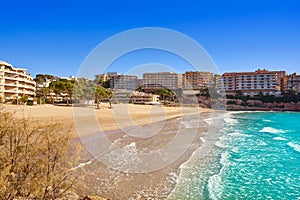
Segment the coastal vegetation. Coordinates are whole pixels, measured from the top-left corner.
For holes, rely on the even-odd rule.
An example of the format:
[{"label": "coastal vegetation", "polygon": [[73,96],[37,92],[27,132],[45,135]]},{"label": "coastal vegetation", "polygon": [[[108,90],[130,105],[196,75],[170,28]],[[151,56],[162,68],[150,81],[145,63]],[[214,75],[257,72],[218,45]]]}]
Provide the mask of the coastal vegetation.
[{"label": "coastal vegetation", "polygon": [[[101,86],[96,86],[95,93],[95,100],[97,107],[98,110],[100,108],[99,103],[104,99],[108,99],[112,97],[112,92]],[[109,102],[111,102],[110,99]],[[110,106],[111,108],[111,103]]]},{"label": "coastal vegetation", "polygon": [[[259,92],[257,95],[249,95],[240,90],[233,94],[227,94],[221,93],[215,85],[209,85],[211,86],[201,88],[198,92],[198,94],[196,89],[194,94],[185,94],[182,89],[172,90],[165,88],[149,91],[147,92],[158,95],[160,102],[165,105],[178,106],[180,102],[190,103],[189,98],[194,98],[196,96],[200,107],[212,107],[212,105],[216,105],[225,100],[228,108],[230,109],[234,107],[235,110],[241,110],[251,108],[265,109],[294,110],[293,106],[296,105],[296,110],[298,110],[298,102],[300,102],[300,94],[295,91],[291,90],[281,94],[275,94]],[[101,101],[112,102],[118,102],[118,98],[113,98],[110,82],[110,80],[106,80],[98,76],[94,81],[86,78],[79,78],[75,80],[62,78],[58,80],[54,81],[54,76],[38,74],[35,80],[36,80],[37,84],[45,82],[45,80],[49,80],[49,86],[38,88],[36,93],[38,98],[41,100],[37,102],[54,103],[54,101],[68,105],[71,103],[77,103],[81,100],[92,102],[94,102],[98,109]],[[141,92],[145,92],[144,86],[139,86],[136,91]],[[25,99],[24,101],[29,105],[32,103]],[[22,98],[19,102],[23,102]]]},{"label": "coastal vegetation", "polygon": [[93,82],[97,85],[104,87],[104,88],[109,89],[111,87],[110,80],[111,79],[105,80],[102,79],[104,78],[97,77],[96,78]]},{"label": "coastal vegetation", "polygon": [[58,124],[45,125],[34,123],[25,118],[20,119],[14,117],[12,113],[6,112],[1,112],[0,119],[0,180],[0,199],[47,199],[68,198],[71,194],[71,190],[76,180],[72,173],[71,169],[73,165],[74,157],[71,156],[70,149],[70,137],[67,130],[62,131]]},{"label": "coastal vegetation", "polygon": [[240,110],[245,109],[250,110],[254,109],[263,110],[283,110],[296,111],[300,110],[300,94],[298,94],[294,91],[289,90],[287,92],[277,96],[270,94],[264,94],[260,91],[259,94],[252,96],[243,94],[242,91],[237,91],[235,95],[226,95],[228,109]]},{"label": "coastal vegetation", "polygon": [[[254,100],[259,101],[263,103],[296,103],[300,102],[300,93],[296,93],[298,92],[292,90],[288,90],[288,91],[279,95],[269,94],[270,93],[262,94],[264,93],[260,92],[257,94],[252,96],[247,94],[244,94],[241,90],[237,90],[235,94],[227,94],[225,95],[228,104],[234,104],[239,101],[239,102],[242,101],[244,106],[249,105],[246,103],[250,100]],[[202,89],[201,89],[197,95],[199,97],[213,98],[217,98],[224,97],[213,87],[206,87]]]},{"label": "coastal vegetation", "polygon": [[46,80],[54,81],[52,80],[54,80],[54,76],[53,75],[45,74],[36,74],[36,78],[34,80],[37,84],[41,84]]},{"label": "coastal vegetation", "polygon": [[66,97],[66,102],[68,106],[70,102],[70,100],[72,100],[73,93],[74,89],[74,81],[65,79],[61,79],[58,81],[54,81],[50,83],[49,87],[50,91],[51,91],[57,95],[58,96],[62,94],[65,94],[67,98]]},{"label": "coastal vegetation", "polygon": [[297,91],[289,90],[285,93],[273,95],[273,94],[259,92],[258,94],[252,95],[246,94],[239,90],[234,94],[222,94],[218,92],[215,88],[206,88],[201,89],[197,95],[198,100],[199,104],[200,104],[206,107],[210,107],[214,104],[218,103],[222,99],[224,99],[227,105],[227,110],[262,110],[295,111],[300,111],[300,93],[295,92]]},{"label": "coastal vegetation", "polygon": [[281,95],[277,96],[270,94],[268,94],[268,93],[264,95],[262,92],[259,92],[259,94],[252,96],[243,94],[242,91],[237,91],[235,95],[226,95],[226,98],[229,99],[237,100],[241,100],[246,103],[249,100],[257,100],[266,103],[271,103],[275,102],[280,103],[298,103],[300,100],[300,93],[298,93],[298,94],[294,91],[289,90]]},{"label": "coastal vegetation", "polygon": [[176,102],[176,93],[173,91],[169,89],[163,88],[165,89],[159,89],[154,92],[154,94],[160,95],[159,96],[161,101],[162,100],[163,102],[168,101]]},{"label": "coastal vegetation", "polygon": [[50,75],[43,75],[39,74],[36,79],[37,83],[43,82],[44,79],[49,79],[51,81],[48,86],[38,87],[36,93],[40,103],[54,103],[56,98],[61,103],[66,103],[67,106],[71,103],[76,103],[83,99],[89,101],[95,101],[98,109],[99,104],[102,100],[110,98],[112,95],[111,91],[107,87],[110,82],[104,82],[100,80],[94,80],[94,81],[81,78],[76,80],[61,79],[54,81],[54,77]]}]

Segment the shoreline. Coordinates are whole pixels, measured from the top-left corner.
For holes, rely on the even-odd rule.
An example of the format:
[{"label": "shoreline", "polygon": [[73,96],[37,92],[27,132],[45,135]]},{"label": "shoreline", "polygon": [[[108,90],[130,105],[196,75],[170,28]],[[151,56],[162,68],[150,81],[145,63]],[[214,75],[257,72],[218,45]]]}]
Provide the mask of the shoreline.
[{"label": "shoreline", "polygon": [[[219,139],[222,134],[218,131],[215,131],[211,132],[208,130],[206,134],[201,137],[200,138],[201,144],[199,147],[195,148],[186,161],[182,163],[179,167],[179,173],[175,184],[173,188],[169,194],[167,199],[177,199],[178,191],[180,192],[182,188],[180,188],[184,183],[185,179],[187,179],[186,175],[189,174],[188,170],[191,166],[194,167],[195,162],[195,158],[197,161],[197,165],[201,165],[201,164],[206,166],[205,171],[209,168],[209,164],[206,160],[206,156],[211,156],[212,152],[214,151],[213,149],[215,148],[215,144]],[[229,114],[225,112],[221,112],[223,113],[218,114],[217,119],[222,121],[224,117],[228,117]],[[221,122],[217,124],[220,126],[218,128],[224,129],[225,123]],[[221,126],[220,123],[224,123]],[[210,126],[211,121],[208,125]]]},{"label": "shoreline", "polygon": [[242,111],[248,112],[246,111],[251,112],[297,112],[295,113],[300,112],[300,110],[286,109],[277,109],[279,108],[272,109],[256,108],[251,109],[249,108],[242,109],[236,108],[229,108],[225,110],[230,111],[239,111],[244,112]]},{"label": "shoreline", "polygon": [[[102,104],[103,108],[95,111],[98,120],[102,120],[102,123],[108,123],[109,125],[105,131],[107,137],[121,148],[125,148],[134,143],[137,151],[142,151],[146,149],[150,151],[163,147],[175,137],[179,125],[178,121],[186,113],[192,113],[201,116],[201,124],[191,146],[174,162],[160,170],[147,173],[134,174],[126,173],[114,170],[92,157],[87,151],[83,154],[84,156],[78,164],[75,171],[79,178],[81,185],[76,191],[80,196],[95,195],[112,199],[120,198],[127,199],[131,197],[137,198],[143,196],[150,196],[155,194],[162,195],[165,199],[175,187],[176,179],[180,172],[180,166],[188,160],[196,149],[203,144],[201,138],[204,137],[209,125],[205,120],[211,118],[212,110],[208,109],[204,109],[167,107],[157,107],[141,105],[129,105],[129,109],[133,117],[133,121],[144,129],[150,128],[151,123],[159,123],[157,115],[164,111],[166,115],[164,119],[165,123],[163,132],[157,134],[150,138],[146,139],[136,138],[131,136],[127,136],[119,129],[112,129],[116,127],[112,119],[112,110],[118,107],[114,105],[113,109],[108,109]],[[72,107],[67,107],[47,105],[29,107],[27,106],[5,106],[6,110],[13,111],[17,117],[27,117],[36,122],[45,124],[50,123],[63,123],[66,128],[75,124],[72,118]],[[149,117],[149,113],[153,107],[158,110],[152,110],[153,120]],[[76,133],[73,138],[73,140],[81,141]],[[187,109],[187,112],[181,112],[181,109]],[[74,125],[71,131],[76,132]],[[89,137],[94,135],[87,135],[84,137]],[[143,108],[143,114],[140,114]]]},{"label": "shoreline", "polygon": [[[210,123],[218,123],[212,118],[225,113],[225,117],[233,113],[256,113],[263,112],[267,113],[271,111],[257,110],[243,110],[235,111],[228,110],[222,111],[205,109],[193,113],[201,118],[201,122],[198,128],[197,134],[189,148],[176,160],[169,165],[161,169],[152,172],[142,173],[128,173],[116,170],[107,166],[89,154],[89,152],[85,152],[84,156],[79,164],[74,166],[74,172],[78,177],[81,186],[76,189],[76,193],[81,197],[88,196],[98,196],[110,199],[143,199],[147,198],[168,199],[175,199],[179,193],[184,187],[185,179],[192,175],[186,172],[195,162],[195,157],[198,165],[210,167],[209,163],[206,163],[206,155],[202,154],[202,150],[214,146],[214,144],[219,138],[217,134],[210,134],[215,133],[213,128]],[[130,147],[134,144],[134,148],[138,151],[159,149],[175,137],[178,126],[183,125],[179,121],[182,117],[184,112],[178,112],[179,108],[171,108],[165,112],[170,113],[165,120],[165,130],[149,139],[137,138],[127,135],[119,129],[103,131],[104,133],[114,144],[123,149]],[[135,122],[139,123],[142,129],[149,129],[151,124],[141,124],[149,121],[149,116],[142,117],[138,114],[142,108],[150,111],[152,107],[140,105],[131,105],[129,111],[132,107],[132,115]],[[72,107],[51,106],[45,108],[53,118],[54,113],[51,114],[49,111],[58,109],[62,112],[68,110],[72,110]],[[22,115],[33,108],[39,110],[40,106],[27,108],[19,106],[15,114]],[[30,116],[34,118],[41,117],[38,121],[42,121],[48,118],[44,116],[43,112],[34,117],[32,112]],[[113,110],[104,108],[94,112],[97,114],[108,113]],[[80,137],[74,137],[73,140],[82,141]],[[107,119],[114,116],[110,115],[104,118],[99,119]],[[97,135],[86,135],[87,138],[92,136],[97,137]],[[161,121],[154,121],[152,124],[159,123]],[[187,124],[187,133],[190,125],[191,124]],[[199,153],[203,156],[201,160],[199,157]],[[56,121],[63,119],[57,117]],[[129,129],[133,127],[125,127],[125,129]],[[115,109],[120,108],[115,105]],[[294,111],[284,111],[288,113]],[[160,112],[154,112],[155,115]],[[66,112],[61,115],[66,115]],[[211,132],[208,131],[212,128]]]},{"label": "shoreline", "polygon": [[[117,174],[111,179],[117,179],[121,181],[117,184],[109,184],[107,179],[97,182],[97,181],[91,185],[94,186],[106,182],[105,188],[106,188],[107,192],[100,192],[101,196],[111,199],[116,199],[120,198],[119,188],[123,188],[124,185],[127,188],[135,188],[135,191],[130,190],[122,192],[127,194],[121,198],[126,199],[143,199],[150,198],[165,199],[169,198],[172,193],[177,185],[178,181],[181,176],[182,167],[187,164],[196,153],[196,151],[200,152],[203,158],[211,152],[207,149],[213,148],[215,143],[218,139],[218,134],[209,134],[213,132],[218,133],[217,131],[212,130],[208,131],[210,128],[210,123],[216,123],[216,121],[212,122],[207,122],[212,120],[211,113],[205,113],[205,116],[201,116],[201,125],[197,127],[198,132],[192,143],[188,149],[176,161],[162,169],[152,172],[141,174],[134,174],[119,172],[110,168],[105,168],[113,174]],[[93,166],[89,165],[82,169],[87,173],[93,172]],[[132,144],[132,140],[127,141],[125,140],[129,138],[124,138],[125,142],[122,147]],[[99,162],[94,159],[95,165],[98,165],[97,169],[105,166]],[[222,121],[222,114],[226,114],[223,112],[216,111],[217,117],[218,115]],[[168,121],[172,123],[172,121],[176,123],[176,119],[169,119]],[[100,176],[101,172],[100,174],[94,174],[94,177]],[[139,147],[138,142],[139,141],[133,140]],[[133,185],[132,181],[139,186]],[[120,145],[123,141],[118,141]],[[126,182],[129,178],[130,182]],[[145,183],[145,180],[149,180],[149,181]],[[159,138],[154,140],[159,141]],[[88,188],[92,191],[94,189]],[[146,188],[142,187],[146,186]],[[86,161],[89,162],[90,160]]]},{"label": "shoreline", "polygon": [[[181,172],[181,166],[188,162],[191,157],[196,150],[203,145],[203,138],[206,138],[208,125],[204,120],[210,118],[210,113],[205,113],[205,116],[200,117],[202,126],[199,127],[197,134],[189,148],[174,162],[167,166],[159,170],[147,173],[138,173],[136,174],[121,172],[108,167],[99,161],[92,157],[86,160],[87,165],[84,165],[82,169],[78,169],[77,173],[82,174],[78,177],[84,176],[83,177],[89,176],[88,180],[93,180],[93,183],[89,183],[82,180],[89,188],[81,189],[82,195],[85,195],[87,190],[94,195],[99,195],[111,199],[121,198],[120,197],[121,192],[124,196],[123,197],[136,199],[141,198],[141,199],[153,197],[154,194],[159,196],[163,199],[166,199],[171,193],[175,187]],[[121,148],[125,147],[135,142],[137,149],[142,149],[149,144],[149,141],[144,141],[129,137],[115,139]],[[170,140],[174,137],[174,134],[167,135],[164,132],[163,134],[152,140],[150,140],[152,146],[160,147],[162,142],[160,141],[161,136]],[[178,129],[174,127],[174,123],[178,123],[176,118],[174,119],[169,119],[167,125],[167,129]],[[104,191],[94,193],[92,192],[99,191],[98,185],[104,185]],[[114,180],[119,179],[118,184],[108,180]],[[120,191],[120,188],[124,188],[128,189],[125,191]],[[95,180],[101,176],[101,180]],[[146,126],[143,128],[147,128],[147,124]],[[110,176],[106,175],[110,174]]]},{"label": "shoreline", "polygon": [[226,109],[230,111],[279,111],[284,112],[289,111],[296,112],[300,112],[300,102],[298,103],[286,103],[276,104],[276,106],[275,106],[271,103],[262,103],[262,105],[258,106],[250,106],[232,105],[226,105]]}]

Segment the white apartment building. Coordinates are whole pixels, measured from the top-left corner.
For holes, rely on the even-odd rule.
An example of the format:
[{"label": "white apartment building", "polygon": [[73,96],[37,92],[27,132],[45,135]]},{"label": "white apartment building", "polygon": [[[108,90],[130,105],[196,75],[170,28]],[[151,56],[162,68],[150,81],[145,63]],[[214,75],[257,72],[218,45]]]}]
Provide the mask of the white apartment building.
[{"label": "white apartment building", "polygon": [[237,91],[241,91],[245,94],[255,95],[262,91],[265,94],[269,93],[270,94],[274,94],[278,92],[285,92],[287,89],[287,84],[286,75],[285,71],[270,71],[263,69],[265,70],[257,70],[254,72],[234,72],[224,73],[221,78],[221,81],[218,81],[218,88],[223,89],[229,94],[233,94]]},{"label": "white apartment building", "polygon": [[30,75],[26,70],[27,69],[16,68],[14,67],[10,64],[8,62],[0,61],[0,97],[4,100],[9,101],[18,99],[24,96],[27,96],[29,100],[33,100],[33,98],[35,95],[36,88],[36,84],[32,77]]}]

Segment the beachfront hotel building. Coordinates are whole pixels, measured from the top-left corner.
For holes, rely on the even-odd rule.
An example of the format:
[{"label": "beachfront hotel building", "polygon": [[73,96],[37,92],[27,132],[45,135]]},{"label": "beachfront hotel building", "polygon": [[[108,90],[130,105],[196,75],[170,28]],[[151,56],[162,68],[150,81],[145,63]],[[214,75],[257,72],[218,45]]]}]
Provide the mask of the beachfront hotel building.
[{"label": "beachfront hotel building", "polygon": [[183,86],[182,78],[182,74],[179,74],[171,72],[158,72],[154,73],[147,73],[143,74],[143,82],[144,90],[147,91],[155,90],[165,88],[172,90],[180,88],[184,87]]},{"label": "beachfront hotel building", "polygon": [[288,85],[288,90],[292,90],[298,92],[296,93],[300,93],[300,75],[298,75],[295,73],[288,75],[287,79]]},{"label": "beachfront hotel building", "polygon": [[238,91],[242,91],[245,94],[250,95],[254,95],[260,92],[264,94],[275,94],[279,93],[286,92],[288,88],[287,85],[287,77],[285,71],[275,71],[261,70],[259,69],[254,72],[232,72],[224,73],[221,77],[220,81],[218,81],[217,85],[219,89],[226,92],[226,94],[234,94]]},{"label": "beachfront hotel building", "polygon": [[16,68],[7,62],[0,61],[0,97],[3,99],[1,100],[10,101],[19,99],[24,96],[27,96],[29,100],[33,100],[33,98],[35,95],[36,87],[36,83],[27,71],[26,69]]},{"label": "beachfront hotel building", "polygon": [[213,84],[214,78],[214,74],[209,72],[192,71],[188,71],[183,74],[183,88],[185,89],[189,89],[198,90],[202,88],[206,87]]},{"label": "beachfront hotel building", "polygon": [[98,80],[100,80],[104,82],[109,80],[110,77],[106,74],[97,74],[96,76],[95,74],[95,79]]},{"label": "beachfront hotel building", "polygon": [[113,75],[115,76],[111,76],[110,80],[111,88],[115,90],[126,90],[133,91],[137,89],[138,87],[138,77],[134,75]]},{"label": "beachfront hotel building", "polygon": [[137,104],[155,104],[159,102],[159,95],[146,93],[140,92],[133,92],[130,97],[130,103]]}]

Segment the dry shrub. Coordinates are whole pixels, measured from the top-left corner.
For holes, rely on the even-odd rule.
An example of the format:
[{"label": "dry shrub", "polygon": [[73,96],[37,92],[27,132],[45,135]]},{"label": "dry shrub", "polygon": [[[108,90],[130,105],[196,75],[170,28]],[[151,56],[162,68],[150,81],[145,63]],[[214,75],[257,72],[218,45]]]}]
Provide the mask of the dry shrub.
[{"label": "dry shrub", "polygon": [[36,123],[32,123],[29,119],[17,119],[11,113],[5,112],[0,112],[0,195],[0,199],[67,199],[75,180],[71,173],[72,164],[72,160],[70,148],[70,137],[69,132],[56,124],[46,125],[41,125]]}]

